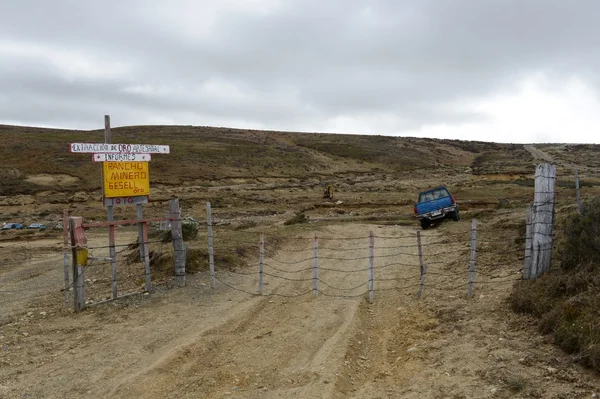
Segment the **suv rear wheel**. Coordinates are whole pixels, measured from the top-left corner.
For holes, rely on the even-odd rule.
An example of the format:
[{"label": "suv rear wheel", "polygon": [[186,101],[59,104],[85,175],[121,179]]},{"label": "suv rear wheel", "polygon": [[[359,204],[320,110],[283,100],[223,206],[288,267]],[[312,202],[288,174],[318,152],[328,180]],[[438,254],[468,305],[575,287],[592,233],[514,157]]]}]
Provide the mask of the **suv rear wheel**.
[{"label": "suv rear wheel", "polygon": [[456,210],[452,213],[452,219],[455,221],[459,221],[460,219],[459,211],[458,209]]}]

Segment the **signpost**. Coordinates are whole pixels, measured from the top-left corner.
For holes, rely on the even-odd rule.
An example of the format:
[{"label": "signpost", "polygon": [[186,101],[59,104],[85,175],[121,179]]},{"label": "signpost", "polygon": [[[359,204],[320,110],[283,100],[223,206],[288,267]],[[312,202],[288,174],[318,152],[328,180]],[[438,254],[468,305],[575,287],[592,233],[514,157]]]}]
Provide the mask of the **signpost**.
[{"label": "signpost", "polygon": [[94,153],[92,159],[96,162],[124,162],[122,161],[131,162],[146,162],[151,160],[151,154],[119,153]]},{"label": "signpost", "polygon": [[71,143],[70,148],[71,152],[76,153],[121,153],[154,154],[166,154],[170,153],[170,147],[166,145],[136,144],[122,144],[100,143]]},{"label": "signpost", "polygon": [[148,196],[130,196],[128,197],[106,198],[104,200],[104,206],[114,206],[129,205],[148,204]]},{"label": "signpost", "polygon": [[109,198],[123,197],[145,195],[149,195],[150,190],[149,185],[148,162],[103,162],[103,179],[104,197]]},{"label": "signpost", "polygon": [[[113,207],[123,205],[136,205],[137,209],[138,229],[138,237],[140,252],[140,258],[144,261],[146,272],[146,288],[149,292],[151,286],[148,251],[146,247],[147,235],[147,227],[143,219],[142,206],[148,202],[150,190],[149,183],[149,162],[152,154],[170,154],[170,147],[166,145],[144,144],[111,144],[110,116],[105,114],[105,143],[70,143],[70,153],[92,153],[92,161],[97,162],[102,162],[102,178],[103,204],[107,207],[108,221],[113,222],[114,216]],[[109,224],[109,250],[112,267],[112,290],[113,298],[117,299],[116,257],[115,246],[115,229],[114,224]]]}]

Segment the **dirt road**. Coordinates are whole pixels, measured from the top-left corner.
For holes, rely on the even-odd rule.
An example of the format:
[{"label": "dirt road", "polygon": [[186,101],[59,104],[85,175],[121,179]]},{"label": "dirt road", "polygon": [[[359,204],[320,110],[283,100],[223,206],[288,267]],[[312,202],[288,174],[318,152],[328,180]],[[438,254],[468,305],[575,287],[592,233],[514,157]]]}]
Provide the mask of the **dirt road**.
[{"label": "dirt road", "polygon": [[[598,380],[540,337],[529,319],[509,313],[505,302],[510,284],[476,284],[474,298],[466,299],[467,240],[457,242],[443,237],[469,228],[468,222],[460,222],[424,233],[425,259],[431,265],[422,299],[416,298],[420,275],[412,227],[346,224],[319,231],[319,297],[312,296],[312,237],[292,241],[265,259],[265,296],[255,296],[244,293],[257,291],[256,267],[219,272],[217,287],[211,290],[207,274],[191,275],[184,289],[160,289],[151,295],[133,298],[127,301],[93,307],[77,316],[56,306],[35,301],[0,327],[0,397],[13,398],[482,398],[513,397],[562,398],[589,398]],[[375,299],[371,305],[368,300],[368,233],[371,229],[375,234]],[[355,240],[334,240],[327,237],[361,237]],[[509,274],[515,271],[509,268],[493,272]],[[61,279],[58,267],[50,278]],[[61,301],[58,292],[51,300]]]},{"label": "dirt road", "polygon": [[554,161],[552,157],[552,156],[541,150],[532,145],[524,145],[525,150],[527,150],[531,154],[534,159],[552,163]]}]

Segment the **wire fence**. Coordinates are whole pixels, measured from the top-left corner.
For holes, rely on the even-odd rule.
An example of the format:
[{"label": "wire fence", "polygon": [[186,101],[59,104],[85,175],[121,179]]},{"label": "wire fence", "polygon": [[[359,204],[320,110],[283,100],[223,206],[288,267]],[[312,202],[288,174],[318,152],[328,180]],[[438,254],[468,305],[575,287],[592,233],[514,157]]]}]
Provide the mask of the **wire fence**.
[{"label": "wire fence", "polygon": [[[441,233],[434,231],[422,234],[420,256],[416,230],[398,230],[391,234],[381,234],[350,236],[314,233],[283,238],[276,235],[265,235],[262,246],[263,258],[260,262],[261,242],[259,233],[241,232],[235,246],[219,238],[220,229],[215,229],[213,248],[217,272],[213,275],[217,285],[251,295],[278,296],[291,298],[314,295],[321,295],[325,297],[354,298],[389,291],[415,292],[419,289],[454,292],[461,289],[466,292],[470,277],[471,229]],[[43,255],[25,243],[0,244],[0,304],[22,304],[29,300],[51,301],[57,304],[64,303],[65,291],[71,292],[76,279],[70,276],[68,286],[64,286],[61,264],[63,254],[57,249]],[[111,293],[113,283],[112,262],[107,256],[110,247],[96,238],[88,245],[89,261],[82,269],[87,304],[96,303],[113,299]],[[120,296],[145,293],[145,271],[143,262],[140,258],[135,233],[128,232],[129,243],[123,244],[124,237],[118,237],[120,242],[114,246],[118,268],[116,276]],[[522,262],[522,250],[501,251],[490,248],[490,255],[503,255],[506,262],[495,264],[486,261],[484,268],[476,270],[475,286],[496,282],[503,284],[519,279],[519,266]],[[172,243],[161,239],[148,239],[148,251],[173,259],[174,253]],[[219,264],[220,260],[230,257],[243,258],[244,262],[239,263],[233,268]],[[505,246],[506,240],[490,236],[485,242]],[[205,240],[209,237],[203,231],[198,239]],[[244,254],[240,255],[240,244],[245,246]],[[315,241],[319,242],[315,257]],[[70,258],[68,272],[72,272]],[[258,280],[262,280],[262,291]],[[505,272],[497,273],[496,268]]]},{"label": "wire fence", "polygon": [[[530,209],[539,214],[551,214],[551,222],[534,217],[523,225],[544,239],[535,246],[536,253],[525,249],[531,244],[515,233],[499,235],[497,228],[487,226],[484,219],[475,230],[464,225],[443,230],[421,231],[421,242],[419,247],[416,230],[405,228],[389,229],[370,235],[368,231],[359,236],[344,236],[329,232],[321,232],[291,235],[265,235],[263,241],[257,231],[239,231],[233,244],[225,233],[231,229],[214,226],[214,234],[201,230],[198,240],[212,239],[211,277],[218,286],[252,295],[292,297],[322,295],[328,297],[350,298],[371,296],[379,292],[391,291],[426,294],[428,289],[439,292],[466,293],[495,284],[504,286],[522,279],[525,265],[541,253],[551,254],[555,247],[552,240],[555,231],[539,229],[539,225],[554,222],[558,197],[555,190],[537,189]],[[65,287],[61,264],[64,254],[57,249],[41,252],[26,241],[14,242],[0,242],[0,302],[9,313],[13,305],[34,299],[62,303],[66,294],[73,289],[73,275]],[[86,301],[98,302],[112,299],[111,289],[116,282],[122,295],[145,292],[146,269],[136,245],[137,238],[132,234],[129,240],[120,239],[114,246],[118,271],[115,278],[112,271],[112,260],[107,259],[111,246],[104,240],[96,240],[88,245],[90,260],[82,270],[85,281]],[[162,237],[145,240],[147,251],[172,259],[185,249],[177,249]],[[235,266],[219,264],[226,258],[240,259]],[[169,222],[186,222],[188,218],[173,218]],[[541,176],[556,181],[551,174]],[[161,228],[167,227],[167,223],[161,223]]]},{"label": "wire fence", "polygon": [[[279,237],[265,235],[261,241],[259,233],[254,233],[255,240],[244,239],[238,241],[252,246],[255,257],[249,257],[246,265],[217,273],[216,281],[224,287],[255,296],[275,296],[290,297],[323,295],[328,297],[349,298],[360,297],[387,291],[404,291],[430,288],[434,290],[453,292],[463,288],[466,295],[468,284],[504,284],[521,279],[523,249],[516,246],[507,251],[499,249],[491,251],[496,258],[502,257],[503,262],[485,261],[485,269],[475,271],[476,279],[471,279],[471,248],[472,228],[450,233],[421,232],[421,246],[420,251],[416,230],[399,230],[395,235],[367,234],[360,236],[336,236],[315,234],[287,237],[285,246],[279,244]],[[214,244],[214,254],[233,255],[237,252],[234,246]],[[506,239],[491,234],[485,241],[506,248]]]}]

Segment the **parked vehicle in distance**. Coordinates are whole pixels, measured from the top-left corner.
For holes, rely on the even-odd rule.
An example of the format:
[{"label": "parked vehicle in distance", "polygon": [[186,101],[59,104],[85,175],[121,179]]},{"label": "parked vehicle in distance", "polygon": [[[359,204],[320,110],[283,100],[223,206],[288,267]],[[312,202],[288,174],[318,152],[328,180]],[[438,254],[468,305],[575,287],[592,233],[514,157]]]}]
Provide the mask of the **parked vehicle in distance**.
[{"label": "parked vehicle in distance", "polygon": [[427,229],[434,221],[449,217],[456,221],[460,220],[458,204],[445,186],[440,186],[429,190],[419,193],[419,198],[414,207],[414,211],[418,218],[423,229]]},{"label": "parked vehicle in distance", "polygon": [[41,231],[46,230],[47,228],[44,224],[38,223],[33,223],[28,226],[27,225],[27,229],[37,229]]},{"label": "parked vehicle in distance", "polygon": [[24,228],[23,224],[17,223],[5,223],[0,229],[1,230],[19,229],[23,229]]}]

